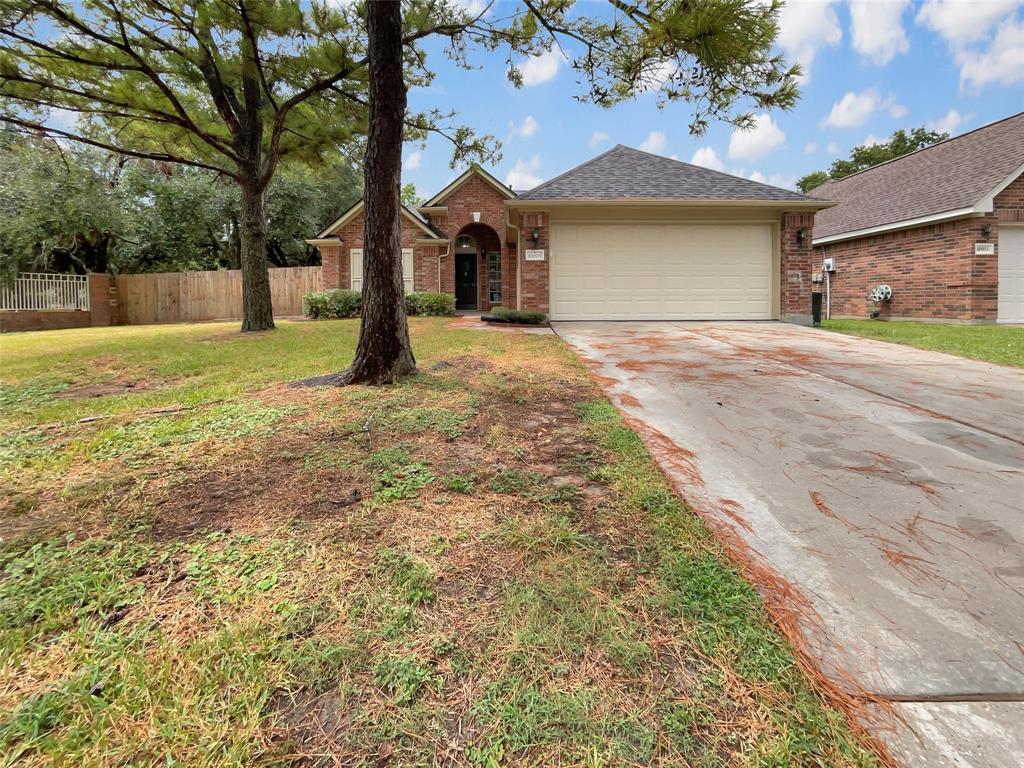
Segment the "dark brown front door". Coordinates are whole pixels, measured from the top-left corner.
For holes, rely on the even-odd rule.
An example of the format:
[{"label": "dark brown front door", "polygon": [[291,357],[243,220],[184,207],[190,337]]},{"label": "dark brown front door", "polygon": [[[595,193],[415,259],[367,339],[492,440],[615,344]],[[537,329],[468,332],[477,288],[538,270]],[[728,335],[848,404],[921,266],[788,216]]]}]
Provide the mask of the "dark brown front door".
[{"label": "dark brown front door", "polygon": [[455,254],[455,286],[456,308],[463,310],[477,309],[477,254]]}]

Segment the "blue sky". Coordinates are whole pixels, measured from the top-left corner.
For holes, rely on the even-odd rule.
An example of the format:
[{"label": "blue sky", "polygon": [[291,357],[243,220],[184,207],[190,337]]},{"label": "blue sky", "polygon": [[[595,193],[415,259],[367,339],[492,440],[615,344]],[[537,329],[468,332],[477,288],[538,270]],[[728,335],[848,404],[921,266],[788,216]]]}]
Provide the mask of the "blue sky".
[{"label": "blue sky", "polygon": [[[503,56],[474,51],[469,60],[481,69],[464,71],[447,62],[439,51],[430,50],[430,63],[439,76],[431,88],[409,92],[410,108],[454,109],[463,123],[502,139],[504,159],[489,171],[516,188],[528,188],[620,143],[786,187],[810,170],[825,169],[835,157],[845,157],[853,146],[888,137],[895,129],[926,125],[955,135],[1024,110],[1024,0],[790,0],[781,20],[780,46],[791,60],[803,63],[806,72],[802,98],[793,111],[759,115],[756,131],[738,134],[726,124],[712,125],[704,136],[694,139],[687,131],[692,109],[682,102],[659,108],[652,92],[608,111],[576,102],[576,73],[554,55],[530,63],[524,71],[527,85],[517,90],[507,80]],[[444,140],[433,136],[425,146],[406,145],[403,182],[413,182],[422,197],[432,195],[458,174],[449,167],[452,152]]]}]

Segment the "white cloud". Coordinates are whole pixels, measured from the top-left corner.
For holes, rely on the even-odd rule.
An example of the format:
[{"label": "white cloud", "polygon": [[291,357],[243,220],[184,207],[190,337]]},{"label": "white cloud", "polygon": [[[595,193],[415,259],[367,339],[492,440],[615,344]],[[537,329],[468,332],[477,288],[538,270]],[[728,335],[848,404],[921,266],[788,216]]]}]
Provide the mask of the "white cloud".
[{"label": "white cloud", "polygon": [[909,51],[909,43],[902,24],[902,17],[910,0],[850,0],[852,43],[854,49],[870,62],[877,65],[886,65],[895,55]]},{"label": "white cloud", "polygon": [[59,108],[50,108],[48,118],[45,123],[56,129],[68,131],[76,127],[80,118],[80,113],[70,110]]},{"label": "white cloud", "polygon": [[663,153],[667,145],[667,139],[665,134],[660,131],[651,131],[643,142],[640,144],[639,149],[643,151],[655,154],[659,154]]},{"label": "white cloud", "polygon": [[1020,0],[988,0],[984,2],[964,2],[960,0],[926,0],[916,17],[917,23],[935,32],[946,41],[960,70],[960,87],[979,88],[989,84],[1011,85],[1024,79],[1024,24],[1017,13],[1022,4]]},{"label": "white cloud", "polygon": [[941,36],[951,44],[963,44],[980,41],[987,37],[990,27],[1014,12],[1020,5],[1020,0],[988,0],[981,2],[958,0],[926,0],[922,5],[916,17],[917,23],[927,27]]},{"label": "white cloud", "polygon": [[745,131],[738,129],[734,130],[731,136],[728,151],[728,157],[733,160],[740,159],[756,160],[784,144],[785,140],[785,135],[768,114],[759,114],[754,116],[754,125],[751,130]]},{"label": "white cloud", "polygon": [[538,121],[531,115],[527,115],[518,127],[511,125],[513,133],[523,138],[529,138],[536,132],[539,127]]},{"label": "white cloud", "polygon": [[416,170],[421,166],[422,154],[420,151],[414,151],[406,158],[405,165],[406,170]]},{"label": "white cloud", "polygon": [[603,131],[594,131],[589,141],[589,147],[594,148],[608,141],[610,137],[609,134]]},{"label": "white cloud", "polygon": [[674,58],[651,64],[644,69],[638,78],[639,92],[646,92],[655,91],[661,88],[679,69],[678,63]]},{"label": "white cloud", "polygon": [[869,89],[861,93],[847,92],[839,101],[834,103],[830,113],[823,122],[826,127],[847,128],[863,125],[880,104],[879,93],[873,89]]},{"label": "white cloud", "polygon": [[939,119],[928,121],[926,126],[929,130],[956,135],[959,129],[967,123],[972,115],[962,115],[955,109],[950,109],[946,115]]},{"label": "white cloud", "polygon": [[907,108],[903,105],[895,102],[889,106],[889,113],[890,117],[897,120],[903,118],[908,112]]},{"label": "white cloud", "polygon": [[461,8],[471,17],[477,17],[488,7],[489,3],[484,0],[455,0],[457,6]]},{"label": "white cloud", "polygon": [[867,146],[867,147],[879,145],[884,142],[873,134],[869,134],[861,143],[861,146]]},{"label": "white cloud", "polygon": [[804,150],[804,154],[815,154],[817,151],[817,146],[815,142],[810,142],[805,145]]},{"label": "white cloud", "polygon": [[713,147],[707,146],[696,150],[691,160],[692,164],[704,167],[718,171],[722,171],[724,167],[723,162]]},{"label": "white cloud", "polygon": [[756,170],[748,177],[753,181],[778,187],[791,189],[795,189],[796,178],[785,176],[781,174],[774,174],[767,176]]},{"label": "white cloud", "polygon": [[825,46],[836,46],[842,40],[842,30],[834,8],[835,0],[791,0],[782,7],[779,16],[779,28],[778,43],[790,60],[797,62],[804,68],[804,81],[809,80],[812,65],[819,50]]},{"label": "white cloud", "polygon": [[508,174],[505,179],[505,183],[514,190],[531,189],[541,183],[543,179],[536,174],[541,165],[541,160],[539,155],[535,155],[527,161],[520,159],[516,162],[513,168]]},{"label": "white cloud", "polygon": [[957,58],[961,66],[960,81],[961,87],[967,86],[977,88],[990,84],[1010,85],[1024,80],[1024,22],[1018,19],[1010,19],[1000,25],[991,47],[986,51],[973,51],[960,53]]},{"label": "white cloud", "polygon": [[830,142],[826,148],[827,153],[834,155],[838,154],[840,150],[839,145],[835,142]]},{"label": "white cloud", "polygon": [[556,47],[538,56],[531,56],[517,66],[522,75],[523,85],[528,87],[541,84],[552,80],[557,74],[564,59],[560,51]]}]

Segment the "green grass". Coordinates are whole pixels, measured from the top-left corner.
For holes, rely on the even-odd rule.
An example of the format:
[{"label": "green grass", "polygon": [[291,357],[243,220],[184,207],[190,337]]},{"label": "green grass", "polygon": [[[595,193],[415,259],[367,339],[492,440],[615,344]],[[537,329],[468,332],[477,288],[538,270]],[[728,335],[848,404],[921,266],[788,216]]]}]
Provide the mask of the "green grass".
[{"label": "green grass", "polygon": [[964,325],[925,323],[906,321],[832,320],[823,322],[822,327],[833,331],[892,342],[923,349],[937,351],[972,359],[1016,367],[1024,367],[1024,328],[992,325]]},{"label": "green grass", "polygon": [[0,763],[7,765],[288,766],[325,760],[350,765],[579,766],[869,766],[876,758],[797,665],[792,650],[774,629],[759,595],[730,564],[719,542],[673,492],[640,441],[596,390],[583,366],[557,337],[448,329],[444,320],[413,319],[412,334],[421,372],[392,387],[303,390],[280,386],[294,379],[343,367],[355,344],[357,322],[283,323],[277,332],[244,338],[226,324],[64,331],[1,337],[0,479]]}]

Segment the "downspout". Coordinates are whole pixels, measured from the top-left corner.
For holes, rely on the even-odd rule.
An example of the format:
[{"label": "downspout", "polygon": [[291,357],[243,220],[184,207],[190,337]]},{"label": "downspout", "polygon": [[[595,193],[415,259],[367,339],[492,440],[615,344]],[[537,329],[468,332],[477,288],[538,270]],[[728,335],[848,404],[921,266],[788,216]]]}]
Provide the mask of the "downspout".
[{"label": "downspout", "polygon": [[506,229],[510,228],[515,230],[517,235],[516,246],[516,289],[517,298],[516,305],[517,310],[521,310],[522,278],[521,247],[521,231],[519,225],[513,225],[509,218],[509,210],[506,205],[504,208],[504,214]]}]

